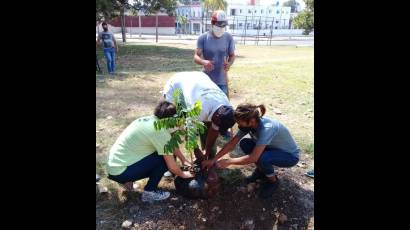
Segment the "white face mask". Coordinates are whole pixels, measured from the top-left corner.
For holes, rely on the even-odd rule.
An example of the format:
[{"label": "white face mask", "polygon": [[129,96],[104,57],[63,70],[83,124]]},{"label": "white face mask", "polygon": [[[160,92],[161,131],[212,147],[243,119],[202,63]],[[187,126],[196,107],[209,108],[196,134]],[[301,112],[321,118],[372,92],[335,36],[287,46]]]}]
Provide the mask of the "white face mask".
[{"label": "white face mask", "polygon": [[225,27],[222,28],[215,25],[213,25],[212,28],[213,34],[217,37],[219,38],[222,37],[225,31]]}]

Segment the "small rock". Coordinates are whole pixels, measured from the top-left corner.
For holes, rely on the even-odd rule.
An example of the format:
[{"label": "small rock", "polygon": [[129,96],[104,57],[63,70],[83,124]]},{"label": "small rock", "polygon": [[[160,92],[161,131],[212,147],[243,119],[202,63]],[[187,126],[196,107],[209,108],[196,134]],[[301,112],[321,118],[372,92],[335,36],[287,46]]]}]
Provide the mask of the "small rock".
[{"label": "small rock", "polygon": [[293,195],[292,195],[288,197],[290,198],[288,199],[293,199]]},{"label": "small rock", "polygon": [[255,229],[255,225],[253,220],[247,220],[242,224],[241,229],[247,229],[251,230]]},{"label": "small rock", "polygon": [[263,208],[262,211],[265,212],[266,210],[267,209]]},{"label": "small rock", "polygon": [[204,222],[208,221],[205,219],[207,218],[205,218],[200,219]]},{"label": "small rock", "polygon": [[281,115],[283,113],[278,109],[274,109],[274,113],[278,115]]},{"label": "small rock", "polygon": [[298,163],[297,166],[303,168],[307,167],[306,166],[305,163]]},{"label": "small rock", "polygon": [[275,213],[277,211],[277,207],[275,207],[274,210]]},{"label": "small rock", "polygon": [[98,185],[99,193],[102,194],[108,193],[108,188],[104,186],[100,185]]},{"label": "small rock", "polygon": [[223,213],[222,212],[221,209],[218,213],[219,215]]},{"label": "small rock", "polygon": [[192,208],[197,209],[198,209],[198,204],[196,202],[192,207]]},{"label": "small rock", "polygon": [[122,228],[125,229],[130,229],[133,223],[131,223],[133,222],[129,220],[125,220],[122,224]]},{"label": "small rock", "polygon": [[302,102],[301,105],[306,105],[306,103],[304,102]]},{"label": "small rock", "polygon": [[173,205],[169,205],[168,208],[174,208],[174,206]]},{"label": "small rock", "polygon": [[179,209],[179,210],[183,210],[183,209],[182,205]]},{"label": "small rock", "polygon": [[249,193],[247,197],[250,198],[251,196]]},{"label": "small rock", "polygon": [[247,189],[248,193],[250,193],[254,191],[256,186],[256,183],[250,183],[247,185]]},{"label": "small rock", "polygon": [[216,206],[214,207],[213,207],[211,211],[213,212],[219,210],[219,208],[220,207]]},{"label": "small rock", "polygon": [[172,201],[177,201],[179,199],[176,197],[171,198]]},{"label": "small rock", "polygon": [[263,217],[262,215],[260,218],[261,221],[264,221],[265,219],[264,215]]},{"label": "small rock", "polygon": [[293,228],[294,229],[298,229],[298,224],[294,224],[290,226]]},{"label": "small rock", "polygon": [[184,228],[185,230],[185,226],[181,225],[180,227],[179,225],[179,229],[183,230]]},{"label": "small rock", "polygon": [[279,225],[280,224],[284,224],[287,220],[287,216],[285,214],[281,213],[278,218]]},{"label": "small rock", "polygon": [[106,119],[110,120],[110,119],[114,118],[111,116],[107,116]]}]

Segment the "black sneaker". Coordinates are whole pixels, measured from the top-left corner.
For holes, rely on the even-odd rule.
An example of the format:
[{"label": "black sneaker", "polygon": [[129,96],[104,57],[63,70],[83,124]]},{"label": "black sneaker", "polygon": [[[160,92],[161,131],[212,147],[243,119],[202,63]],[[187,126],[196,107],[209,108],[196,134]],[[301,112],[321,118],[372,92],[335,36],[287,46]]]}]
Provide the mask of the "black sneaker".
[{"label": "black sneaker", "polygon": [[265,199],[271,197],[272,195],[277,189],[279,185],[279,180],[277,176],[275,174],[276,180],[277,181],[273,182],[269,181],[269,180],[264,183],[261,187],[261,189],[259,195],[260,198]]},{"label": "black sneaker", "polygon": [[266,178],[266,176],[257,169],[255,169],[251,176],[246,177],[245,179],[245,183],[248,184],[254,182],[256,182],[256,180]]}]

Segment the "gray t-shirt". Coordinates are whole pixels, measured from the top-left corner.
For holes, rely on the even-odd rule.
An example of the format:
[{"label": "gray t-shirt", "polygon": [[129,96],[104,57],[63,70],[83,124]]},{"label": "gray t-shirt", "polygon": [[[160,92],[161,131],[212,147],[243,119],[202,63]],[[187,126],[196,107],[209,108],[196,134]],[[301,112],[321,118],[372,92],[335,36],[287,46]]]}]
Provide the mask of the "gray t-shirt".
[{"label": "gray t-shirt", "polygon": [[203,56],[207,60],[214,61],[214,69],[210,72],[206,72],[204,68],[203,70],[211,79],[214,82],[218,85],[226,85],[226,78],[223,67],[224,62],[225,58],[228,59],[229,55],[234,53],[235,47],[234,41],[231,34],[226,32],[219,38],[215,37],[211,32],[207,32],[198,37],[197,43],[197,48],[202,49]]},{"label": "gray t-shirt", "polygon": [[100,32],[98,36],[98,38],[102,40],[103,46],[105,48],[113,48],[114,46],[114,34],[111,32]]},{"label": "gray t-shirt", "polygon": [[[265,116],[262,117],[257,130],[253,130],[249,132],[251,138],[255,141],[256,145],[266,145],[266,148],[274,148],[279,149],[292,154],[296,157],[299,157],[299,152],[300,150],[287,128],[278,121],[274,119]],[[243,137],[248,133],[243,132],[240,130],[235,134],[241,138]]]}]

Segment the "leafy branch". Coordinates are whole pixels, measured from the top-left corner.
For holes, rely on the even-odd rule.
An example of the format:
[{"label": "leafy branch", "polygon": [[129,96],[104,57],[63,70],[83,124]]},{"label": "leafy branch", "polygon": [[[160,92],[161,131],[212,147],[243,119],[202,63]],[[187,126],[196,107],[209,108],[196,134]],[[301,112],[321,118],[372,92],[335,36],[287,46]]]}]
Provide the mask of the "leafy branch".
[{"label": "leafy branch", "polygon": [[197,138],[199,134],[203,134],[205,131],[205,127],[203,123],[198,118],[202,109],[201,101],[197,100],[192,108],[188,108],[187,106],[181,89],[176,89],[173,94],[173,100],[176,107],[176,114],[172,117],[160,119],[154,122],[154,126],[155,130],[166,129],[172,129],[177,128],[177,130],[171,133],[171,138],[168,143],[164,147],[164,153],[172,153],[174,149],[179,147],[179,145],[185,140],[185,148],[188,152],[192,153],[195,148],[198,148]]}]

